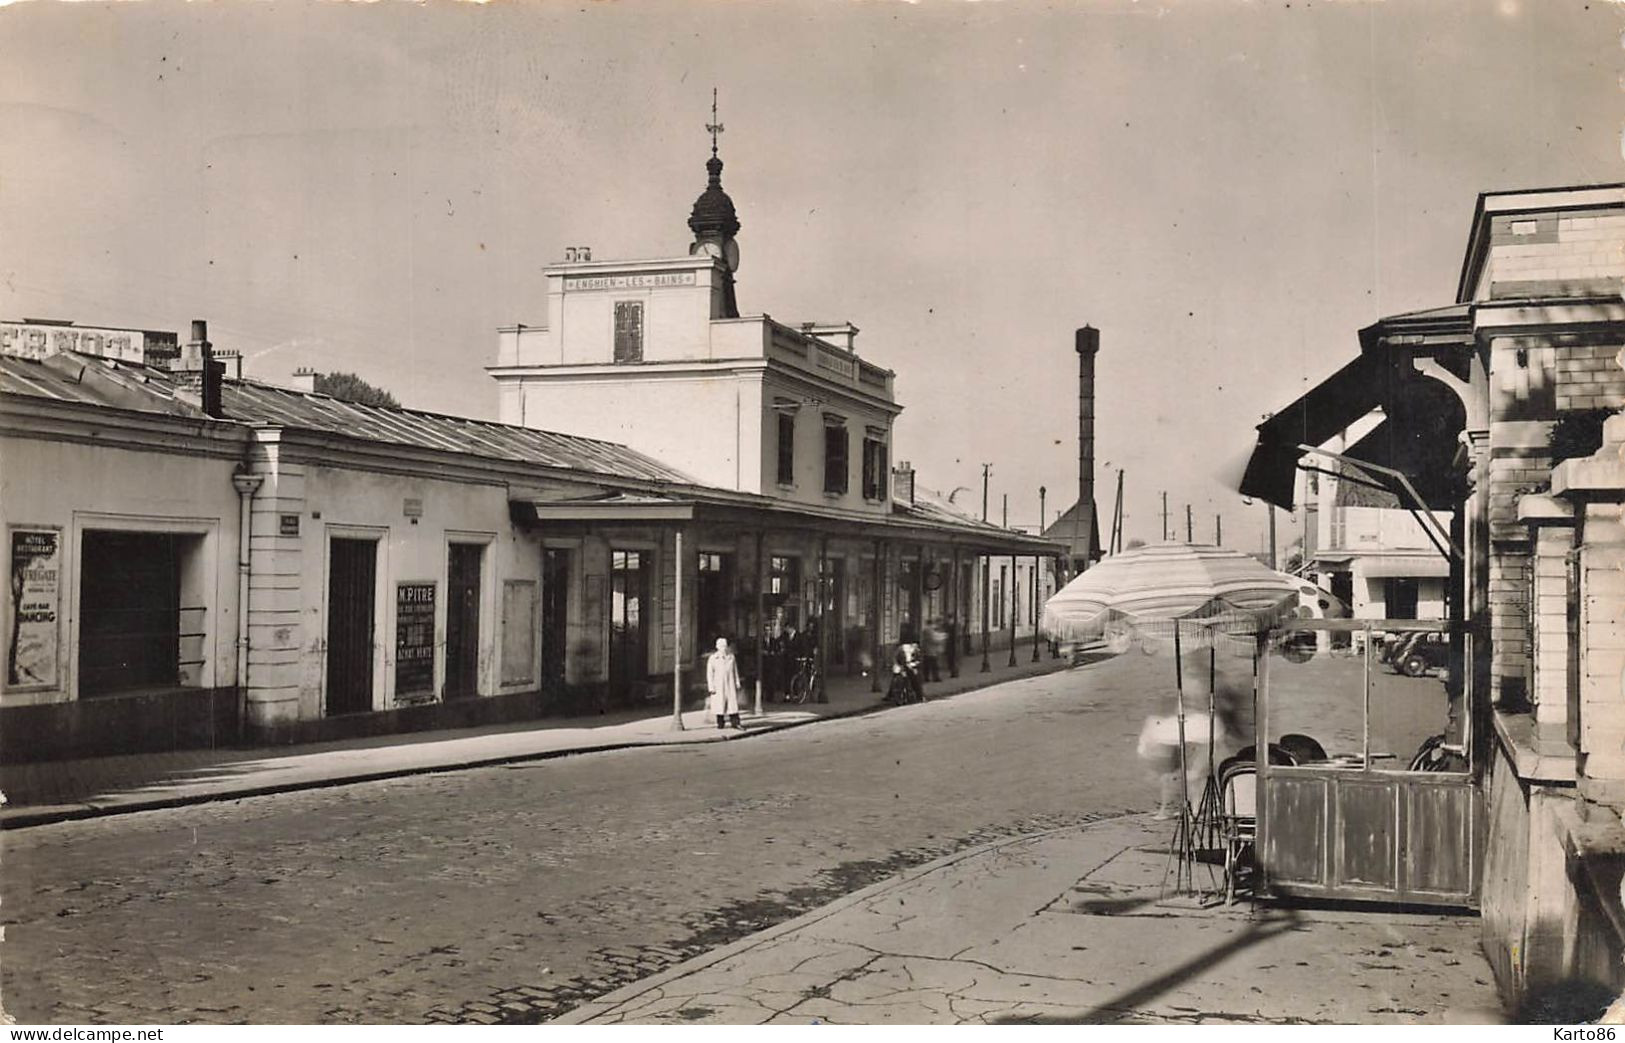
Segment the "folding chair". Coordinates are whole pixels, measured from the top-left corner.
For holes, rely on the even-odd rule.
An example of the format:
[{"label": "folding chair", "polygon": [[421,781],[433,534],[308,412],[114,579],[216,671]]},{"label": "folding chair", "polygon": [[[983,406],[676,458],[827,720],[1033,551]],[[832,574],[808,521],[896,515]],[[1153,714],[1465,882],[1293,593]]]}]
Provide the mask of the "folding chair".
[{"label": "folding chair", "polygon": [[1222,770],[1220,783],[1221,807],[1220,821],[1225,849],[1226,905],[1234,901],[1237,880],[1245,855],[1255,856],[1257,792],[1257,773],[1255,764],[1231,762]]}]

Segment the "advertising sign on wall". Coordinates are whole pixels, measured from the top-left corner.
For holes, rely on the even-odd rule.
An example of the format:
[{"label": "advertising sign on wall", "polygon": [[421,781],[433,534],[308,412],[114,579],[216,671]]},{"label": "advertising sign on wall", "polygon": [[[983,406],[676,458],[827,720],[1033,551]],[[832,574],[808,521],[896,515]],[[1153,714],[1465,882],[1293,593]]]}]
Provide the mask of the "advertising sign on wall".
[{"label": "advertising sign on wall", "polygon": [[11,562],[11,632],[8,637],[6,682],[9,689],[58,687],[60,582],[61,578],[61,533],[54,529],[12,529],[10,542]]},{"label": "advertising sign on wall", "polygon": [[419,702],[434,695],[436,584],[430,583],[399,583],[397,590],[397,625],[395,689],[396,702]]}]

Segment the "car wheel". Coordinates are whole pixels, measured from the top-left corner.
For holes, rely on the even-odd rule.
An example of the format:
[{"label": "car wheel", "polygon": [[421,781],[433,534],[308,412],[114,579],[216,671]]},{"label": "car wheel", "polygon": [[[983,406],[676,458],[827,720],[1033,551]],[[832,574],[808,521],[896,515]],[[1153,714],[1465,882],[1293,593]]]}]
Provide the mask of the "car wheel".
[{"label": "car wheel", "polygon": [[1426,658],[1419,654],[1412,654],[1404,659],[1401,664],[1401,672],[1407,676],[1417,678],[1424,676],[1428,668]]}]

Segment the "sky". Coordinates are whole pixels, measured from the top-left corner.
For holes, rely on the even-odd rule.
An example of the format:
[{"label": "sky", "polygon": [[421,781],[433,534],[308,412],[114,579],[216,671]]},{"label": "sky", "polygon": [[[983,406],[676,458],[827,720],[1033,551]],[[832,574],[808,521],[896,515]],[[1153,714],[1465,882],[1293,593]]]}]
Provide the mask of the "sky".
[{"label": "sky", "polygon": [[739,308],[786,322],[853,321],[863,357],[897,372],[894,459],[912,461],[921,482],[979,510],[982,463],[991,463],[991,518],[1035,524],[1043,485],[1052,518],[1077,489],[1077,326],[1097,327],[1097,500],[1108,528],[1116,471],[1125,472],[1125,539],[1159,540],[1164,491],[1179,532],[1189,503],[1199,538],[1260,550],[1267,509],[1233,492],[1258,423],[1356,355],[1356,330],[1385,315],[1452,303],[1478,192],[1625,180],[1622,140],[1625,5],[1597,0],[1391,0],[1385,3],[827,1],[223,3],[13,3],[0,16],[0,316],[181,331],[204,317],[217,347],[243,352],[247,376],[282,382],[299,366],[356,372],[416,408],[494,418],[496,327],[545,321],[542,268],[582,244],[599,260],[685,255],[689,206],[704,186],[712,87],[719,91],[724,185],[740,212]]}]

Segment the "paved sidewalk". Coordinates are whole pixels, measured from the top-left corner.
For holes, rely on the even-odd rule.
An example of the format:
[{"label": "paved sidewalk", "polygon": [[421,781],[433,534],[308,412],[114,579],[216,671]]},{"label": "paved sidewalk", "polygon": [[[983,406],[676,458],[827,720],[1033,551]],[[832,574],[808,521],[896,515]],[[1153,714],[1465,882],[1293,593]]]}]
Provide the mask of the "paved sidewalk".
[{"label": "paved sidewalk", "polygon": [[986,846],[946,857],[578,1007],[558,1020],[565,1023],[925,1024],[1056,1023],[1492,1023],[1502,1019],[1491,971],[1478,949],[1479,920],[1466,916],[1201,905],[1192,900],[1160,901],[1170,824],[1135,815]]},{"label": "paved sidewalk", "polygon": [[[683,713],[684,731],[674,730],[671,714],[641,710],[574,718],[554,718],[497,726],[401,734],[335,742],[251,749],[198,750],[0,765],[0,788],[6,804],[0,810],[0,829],[408,775],[630,747],[725,741],[874,710],[884,705],[866,677],[831,678],[825,704],[793,705],[767,702],[760,717],[745,709],[746,735],[716,730],[713,718],[699,710]],[[990,673],[979,673],[980,658],[966,660],[960,677],[927,686],[932,698],[1060,669],[1066,664],[1045,654],[1038,663],[1030,662],[1030,648],[1022,648],[1015,668],[1007,666],[1008,651],[994,653]]]}]

